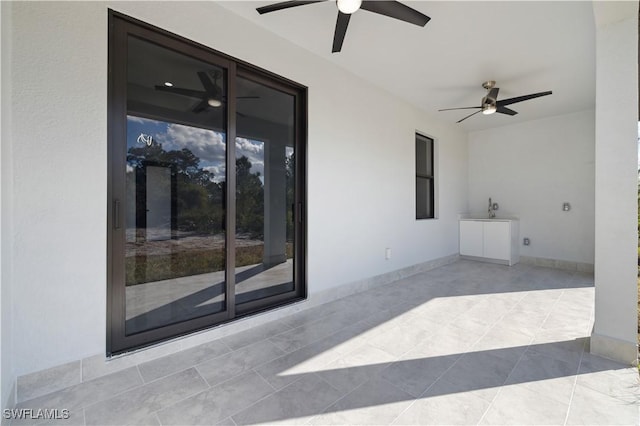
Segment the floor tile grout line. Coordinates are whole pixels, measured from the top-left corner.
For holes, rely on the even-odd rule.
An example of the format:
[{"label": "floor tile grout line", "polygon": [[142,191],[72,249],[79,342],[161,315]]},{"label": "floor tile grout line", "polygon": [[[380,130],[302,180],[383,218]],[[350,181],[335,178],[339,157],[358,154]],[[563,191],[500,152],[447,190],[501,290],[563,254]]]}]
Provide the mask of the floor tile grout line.
[{"label": "floor tile grout line", "polygon": [[[178,404],[188,399],[205,392],[209,391],[212,387],[208,385],[207,381],[200,374],[196,369],[196,374],[204,381],[205,385],[207,385],[207,388],[198,391],[194,391],[190,393],[186,396],[179,400],[172,403],[168,405],[163,406],[151,412],[152,415],[155,415],[161,425],[162,423],[158,414],[161,411],[168,408],[173,407]],[[182,370],[185,371],[187,370]]]},{"label": "floor tile grout line", "polygon": [[[147,382],[144,379],[140,370],[140,374],[144,383],[151,383],[157,380],[168,377],[179,372],[181,372],[201,364],[207,362],[214,360],[220,357],[228,355],[234,352],[230,347],[222,342],[227,349],[229,349],[228,351],[217,355],[210,358],[205,359],[199,362],[169,373],[165,375],[157,377]],[[163,359],[163,358],[180,354],[184,351],[186,351],[197,348],[199,345],[191,348],[187,348],[171,354],[165,355],[165,356],[137,364],[135,366],[139,368],[140,365],[148,363]],[[202,345],[207,344],[206,342]],[[209,343],[213,343],[213,341]]]},{"label": "floor tile grout line", "polygon": [[279,390],[274,386],[261,374],[254,368],[254,369],[250,370],[256,374],[272,388],[274,392],[277,392]]},{"label": "floor tile grout line", "polygon": [[[345,398],[363,386],[371,380],[366,380],[361,383],[340,397],[323,408],[321,412],[317,414],[311,419],[309,421],[313,420],[312,419],[325,413],[325,411],[333,405],[337,403]],[[343,392],[338,389],[330,383],[322,378],[314,371],[312,374],[338,392]]]},{"label": "floor tile grout line", "polygon": [[[76,407],[78,409],[82,409],[86,413],[86,408],[90,407],[97,404],[110,400],[127,392],[143,387],[145,384],[138,370],[137,370],[137,366],[135,366],[139,376],[141,381],[141,384],[122,390],[113,394],[111,394],[107,397],[103,399],[93,402],[89,404]],[[88,382],[102,378],[106,376],[102,376],[95,378],[86,382]],[[71,386],[60,390],[60,391],[71,388]],[[85,425],[86,423],[86,414],[85,415]],[[127,367],[132,369],[133,367]],[[124,371],[121,370],[117,372]],[[80,385],[77,384],[73,386]],[[116,372],[111,374],[118,373]]]},{"label": "floor tile grout line", "polygon": [[296,383],[301,380],[302,380],[302,376],[301,378],[296,379],[282,388],[273,392],[272,392],[257,400],[253,403],[234,413],[226,417],[230,418],[233,422],[237,424],[233,418],[232,417],[253,407],[262,401],[274,395],[288,387]]},{"label": "floor tile grout line", "polygon": [[[232,378],[219,383],[211,387],[203,376],[202,378],[209,387],[203,390],[192,394],[186,397],[167,406],[161,408],[153,412],[159,419],[158,413],[164,410],[175,406],[188,399],[192,398],[205,392],[208,392],[229,382],[232,380],[237,378],[242,375],[253,371],[249,370],[243,373],[233,376]],[[248,408],[255,404],[250,404],[250,405],[228,415],[220,420],[224,420],[228,418],[233,421],[232,416]],[[269,393],[263,397],[259,399],[256,403],[263,399],[267,398],[277,392],[274,388],[274,391]],[[273,388],[265,379],[256,372],[255,372],[258,376],[272,388]],[[161,420],[160,422],[161,426],[162,424]]]},{"label": "floor tile grout line", "polygon": [[[234,349],[228,343],[224,342],[230,349],[232,352],[243,349],[254,344],[266,341],[272,338],[284,333],[289,332],[295,328],[293,328],[283,322],[289,329],[280,332],[272,335],[267,336],[260,340],[257,340],[248,344],[240,346]],[[248,329],[237,333],[240,334],[246,332],[252,331],[255,329]],[[235,335],[231,334],[221,338],[221,340]],[[279,320],[274,320],[272,322],[276,322]],[[287,317],[283,317],[283,319],[285,318]]]},{"label": "floor tile grout line", "polygon": [[287,350],[283,349],[274,343],[270,342],[279,349],[286,353],[281,356],[283,356],[286,354],[292,353],[312,345],[313,344],[317,343],[322,340],[329,338],[342,331],[348,327],[359,324],[367,319],[361,319],[355,323],[344,326],[337,330],[335,330],[331,333],[325,336],[321,337],[293,350]]},{"label": "floor tile grout line", "polygon": [[578,365],[577,370],[574,376],[574,381],[570,398],[564,422],[563,424],[566,425],[570,414],[573,402],[575,391],[577,384],[578,377],[580,370],[586,347],[586,341],[583,345],[582,351]]},{"label": "floor tile grout line", "polygon": [[227,378],[222,381],[212,385],[206,379],[198,367],[202,365],[205,362],[198,364],[194,365],[188,368],[195,368],[198,373],[205,381],[210,387],[215,387],[221,384],[231,381],[239,376],[255,370],[257,368],[274,361],[282,357],[287,355],[287,353],[284,353],[266,361],[260,363],[250,368]]},{"label": "floor tile grout line", "polygon": [[[478,425],[482,421],[491,408],[493,407],[494,403],[502,391],[505,385],[506,386],[509,379],[520,363],[522,359],[525,355],[527,351],[526,348],[521,354],[502,384],[499,386],[498,390],[494,396],[478,421]],[[531,342],[535,338],[531,337],[530,342],[527,346],[527,348],[529,347]]]},{"label": "floor tile grout line", "polygon": [[[168,377],[179,374],[191,368],[196,368],[194,367],[190,367],[185,369],[163,377],[147,383],[142,382],[142,384],[121,391],[111,395],[107,398],[99,401],[94,402],[88,405],[82,407],[86,414],[86,409],[113,399],[123,395],[128,392],[143,388],[143,387],[167,378]],[[201,376],[196,369],[196,374],[204,380],[205,385],[209,386],[205,379]],[[138,366],[136,364],[135,368],[138,369]],[[138,373],[141,377],[139,370],[138,370]]]}]

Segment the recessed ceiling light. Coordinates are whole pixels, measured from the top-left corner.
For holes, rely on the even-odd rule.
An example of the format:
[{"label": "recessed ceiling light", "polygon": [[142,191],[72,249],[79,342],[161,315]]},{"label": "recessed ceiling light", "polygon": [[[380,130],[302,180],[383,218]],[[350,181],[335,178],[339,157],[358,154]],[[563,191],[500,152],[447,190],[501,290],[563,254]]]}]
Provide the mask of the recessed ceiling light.
[{"label": "recessed ceiling light", "polygon": [[169,87],[173,87],[173,83],[172,83],[168,81],[164,83],[164,86]]},{"label": "recessed ceiling light", "polygon": [[213,98],[211,98],[207,100],[208,105],[209,105],[212,107],[219,107],[222,105],[221,101]]}]

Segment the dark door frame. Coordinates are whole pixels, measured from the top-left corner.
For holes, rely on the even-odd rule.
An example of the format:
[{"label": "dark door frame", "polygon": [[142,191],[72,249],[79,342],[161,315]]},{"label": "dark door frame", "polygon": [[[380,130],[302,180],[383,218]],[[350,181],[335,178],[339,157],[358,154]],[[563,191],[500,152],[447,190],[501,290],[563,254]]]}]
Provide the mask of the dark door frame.
[{"label": "dark door frame", "polygon": [[[107,316],[106,355],[110,356],[153,344],[220,324],[247,315],[306,298],[306,151],[307,129],[307,87],[179,36],[109,9],[108,153],[107,222]],[[127,39],[130,35],[226,69],[227,75],[226,94],[227,102],[226,133],[228,141],[236,141],[236,75],[293,95],[295,100],[295,170],[294,223],[294,290],[239,305],[235,305],[235,171],[235,143],[227,143],[225,212],[226,218],[226,267],[225,292],[226,310],[126,336],[125,324],[126,310],[124,262],[125,244],[125,209],[121,205],[125,199],[126,127],[127,105],[126,91],[127,79]]]}]

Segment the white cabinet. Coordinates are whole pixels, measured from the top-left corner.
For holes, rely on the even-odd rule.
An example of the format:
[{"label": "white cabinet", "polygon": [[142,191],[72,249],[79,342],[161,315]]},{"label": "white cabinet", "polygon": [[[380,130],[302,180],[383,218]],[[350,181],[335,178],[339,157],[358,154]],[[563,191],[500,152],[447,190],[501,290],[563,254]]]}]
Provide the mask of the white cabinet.
[{"label": "white cabinet", "polygon": [[460,255],[481,260],[512,265],[519,262],[518,243],[518,231],[519,225],[517,220],[495,219],[465,219],[460,221]]},{"label": "white cabinet", "polygon": [[483,226],[483,222],[467,220],[462,220],[460,223],[460,254],[462,255],[482,257],[484,252],[483,243],[484,233]]}]

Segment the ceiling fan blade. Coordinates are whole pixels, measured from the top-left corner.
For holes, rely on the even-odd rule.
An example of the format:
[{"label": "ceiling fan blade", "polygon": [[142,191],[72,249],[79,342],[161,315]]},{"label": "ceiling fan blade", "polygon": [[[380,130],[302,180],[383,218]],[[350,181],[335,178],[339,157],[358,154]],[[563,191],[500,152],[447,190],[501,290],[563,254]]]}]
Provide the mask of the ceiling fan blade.
[{"label": "ceiling fan blade", "polygon": [[197,72],[197,74],[205,90],[209,96],[216,98],[218,97],[218,90],[211,80],[210,79],[205,72],[199,71],[201,72]]},{"label": "ceiling fan blade", "polygon": [[453,108],[443,109],[438,110],[439,112],[442,111],[461,110],[464,109],[480,109],[483,107],[461,107],[457,108]]},{"label": "ceiling fan blade", "polygon": [[410,23],[420,26],[425,26],[431,18],[397,1],[366,0],[361,3],[361,9]]},{"label": "ceiling fan blade", "polygon": [[506,114],[512,116],[518,114],[518,112],[500,105],[498,105],[496,111],[498,113]]},{"label": "ceiling fan blade", "polygon": [[490,90],[487,95],[488,98],[495,100],[497,100],[499,90],[500,89],[496,87],[491,89]]},{"label": "ceiling fan blade", "polygon": [[333,42],[332,53],[340,52],[346,33],[351,14],[345,14],[339,11],[338,14],[335,30]]},{"label": "ceiling fan blade", "polygon": [[327,0],[315,0],[313,1],[286,1],[265,6],[256,9],[259,14],[263,14],[281,10],[294,7],[301,6],[309,4],[323,2]]},{"label": "ceiling fan blade", "polygon": [[456,122],[457,123],[459,123],[471,117],[472,116],[481,112],[481,110],[477,111],[467,116]]},{"label": "ceiling fan blade", "polygon": [[202,100],[192,108],[192,112],[197,113],[199,113],[203,111],[208,107],[208,103],[207,99],[204,99]]},{"label": "ceiling fan blade", "polygon": [[503,106],[524,101],[525,101],[539,97],[550,95],[552,94],[552,91],[548,91],[544,92],[536,93],[533,94],[516,97],[503,100],[497,101],[497,106]]},{"label": "ceiling fan blade", "polygon": [[188,89],[173,87],[164,86],[156,85],[155,88],[157,90],[189,97],[196,98],[201,98],[206,95],[206,92]]}]

